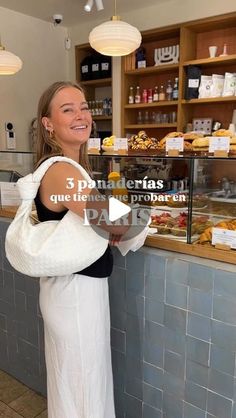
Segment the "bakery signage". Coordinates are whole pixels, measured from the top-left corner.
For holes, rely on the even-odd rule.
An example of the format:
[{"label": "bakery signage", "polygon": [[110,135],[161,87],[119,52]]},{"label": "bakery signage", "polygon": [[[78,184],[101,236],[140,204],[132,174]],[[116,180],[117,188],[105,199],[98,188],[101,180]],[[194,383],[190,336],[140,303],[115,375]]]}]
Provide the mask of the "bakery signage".
[{"label": "bakery signage", "polygon": [[230,139],[231,138],[222,136],[223,137],[217,136],[219,137],[214,136],[216,137],[209,137],[209,153],[215,153],[219,151],[224,151],[227,153],[229,152],[230,146]]},{"label": "bakery signage", "polygon": [[1,202],[1,206],[18,206],[21,204],[21,200],[19,192],[17,186],[17,184],[12,182],[0,182]]},{"label": "bakery signage", "polygon": [[184,141],[183,137],[170,137],[166,139],[166,152],[168,152],[168,154],[173,150],[180,152],[183,152],[184,146]]},{"label": "bakery signage", "polygon": [[118,152],[119,153],[127,153],[128,149],[128,142],[127,138],[115,138],[114,141],[114,151]]},{"label": "bakery signage", "polygon": [[88,153],[95,153],[93,154],[99,153],[101,146],[101,139],[99,138],[89,138],[88,143]]},{"label": "bakery signage", "polygon": [[231,249],[236,249],[236,231],[219,228],[215,227],[216,228],[212,228],[212,245],[219,246],[224,246],[226,250],[228,248]]}]

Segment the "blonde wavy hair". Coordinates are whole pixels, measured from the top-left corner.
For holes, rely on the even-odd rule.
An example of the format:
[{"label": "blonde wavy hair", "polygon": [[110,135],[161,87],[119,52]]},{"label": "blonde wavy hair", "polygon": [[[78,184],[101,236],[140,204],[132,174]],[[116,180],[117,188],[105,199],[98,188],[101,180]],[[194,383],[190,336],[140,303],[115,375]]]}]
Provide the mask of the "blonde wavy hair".
[{"label": "blonde wavy hair", "polygon": [[[59,91],[67,87],[73,87],[79,90],[83,93],[85,92],[79,84],[78,84],[67,81],[60,81],[54,83],[47,88],[42,95],[39,101],[38,107],[37,120],[37,130],[36,153],[36,167],[38,167],[42,161],[50,157],[55,155],[59,155],[63,156],[63,152],[60,146],[54,137],[50,137],[49,133],[44,126],[42,122],[42,117],[50,117],[51,105],[52,100]],[[79,162],[90,174],[92,170],[89,162],[87,150],[87,142],[81,145],[80,150],[80,155]]]}]

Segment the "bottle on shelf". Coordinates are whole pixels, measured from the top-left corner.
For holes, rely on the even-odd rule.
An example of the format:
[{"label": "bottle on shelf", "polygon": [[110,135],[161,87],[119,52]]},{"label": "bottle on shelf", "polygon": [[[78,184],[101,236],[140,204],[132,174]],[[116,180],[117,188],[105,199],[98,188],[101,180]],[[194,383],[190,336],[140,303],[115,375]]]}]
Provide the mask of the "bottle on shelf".
[{"label": "bottle on shelf", "polygon": [[166,91],[166,99],[168,100],[172,100],[173,96],[173,89],[172,85],[171,80],[168,80]]},{"label": "bottle on shelf", "polygon": [[160,86],[159,97],[159,101],[164,101],[165,99],[165,95],[164,86],[162,85]]},{"label": "bottle on shelf", "polygon": [[137,104],[141,103],[141,99],[140,88],[138,85],[136,88],[135,101],[136,105]]},{"label": "bottle on shelf", "polygon": [[112,114],[112,101],[111,97],[108,101],[108,116],[111,116]]},{"label": "bottle on shelf", "polygon": [[142,101],[143,103],[147,103],[148,101],[148,96],[147,89],[143,89],[142,97]]},{"label": "bottle on shelf", "polygon": [[108,100],[106,97],[103,101],[103,114],[104,116],[108,116]]},{"label": "bottle on shelf", "polygon": [[144,118],[144,124],[148,124],[149,122],[149,112],[147,111],[145,111]]},{"label": "bottle on shelf", "polygon": [[143,118],[142,113],[140,110],[138,113],[137,120],[137,124],[142,124],[143,122]]},{"label": "bottle on shelf", "polygon": [[132,86],[130,86],[129,93],[128,103],[130,104],[134,104],[134,90]]},{"label": "bottle on shelf", "polygon": [[152,89],[148,89],[148,103],[152,103],[153,101],[153,93]]},{"label": "bottle on shelf", "polygon": [[145,48],[141,46],[141,47],[138,48],[135,54],[136,56],[136,68],[145,68],[146,66],[146,56],[145,58],[146,53]]},{"label": "bottle on shelf", "polygon": [[176,77],[175,80],[173,88],[173,92],[172,97],[173,95],[173,100],[178,100],[178,77]]},{"label": "bottle on shelf", "polygon": [[153,102],[157,102],[159,99],[158,86],[155,86],[153,94]]}]

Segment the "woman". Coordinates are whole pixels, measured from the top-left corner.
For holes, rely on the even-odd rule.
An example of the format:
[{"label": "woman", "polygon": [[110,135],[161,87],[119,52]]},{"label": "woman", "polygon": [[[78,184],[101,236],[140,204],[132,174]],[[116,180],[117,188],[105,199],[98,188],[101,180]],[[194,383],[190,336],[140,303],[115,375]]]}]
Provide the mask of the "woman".
[{"label": "woman", "polygon": [[[40,307],[44,321],[45,335],[45,352],[47,372],[48,407],[48,418],[115,418],[113,394],[113,384],[111,363],[109,307],[107,278],[111,274],[113,261],[109,245],[102,257],[84,270],[68,276],[40,278]],[[82,90],[78,85],[67,82],[57,82],[50,86],[44,93],[39,101],[38,114],[38,147],[37,154],[38,164],[50,156],[59,154],[70,158],[81,164],[85,169],[89,170],[88,158],[86,152],[86,143],[90,135],[92,121],[90,112]],[[68,178],[73,178],[74,185],[83,180],[81,173],[73,166],[64,162],[56,162],[48,170],[42,180],[35,202],[40,221],[62,219],[68,209],[83,217],[86,202],[82,200],[75,202],[72,197],[76,190],[68,188]],[[102,228],[114,234],[113,239],[118,241],[121,234],[128,228],[109,225],[103,222]],[[71,200],[54,203],[49,196],[54,195],[71,195]],[[95,203],[99,218],[101,210],[108,207],[107,202],[102,201]],[[85,188],[82,195],[99,195],[98,191]]]}]

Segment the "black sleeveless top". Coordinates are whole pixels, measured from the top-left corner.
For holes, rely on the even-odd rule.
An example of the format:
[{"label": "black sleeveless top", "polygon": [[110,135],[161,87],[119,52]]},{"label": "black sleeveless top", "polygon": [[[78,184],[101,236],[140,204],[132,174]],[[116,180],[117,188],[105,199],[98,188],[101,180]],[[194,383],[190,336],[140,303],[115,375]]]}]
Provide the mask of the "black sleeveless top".
[{"label": "black sleeveless top", "polygon": [[[113,258],[111,250],[109,244],[107,248],[101,257],[92,264],[86,268],[81,271],[75,273],[79,274],[94,277],[100,278],[104,278],[110,276],[112,272],[113,264]],[[40,197],[38,191],[35,201],[36,208],[39,221],[42,222],[50,220],[61,220],[68,210],[65,210],[61,212],[55,212],[49,209],[41,202]]]}]

